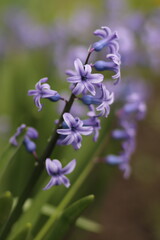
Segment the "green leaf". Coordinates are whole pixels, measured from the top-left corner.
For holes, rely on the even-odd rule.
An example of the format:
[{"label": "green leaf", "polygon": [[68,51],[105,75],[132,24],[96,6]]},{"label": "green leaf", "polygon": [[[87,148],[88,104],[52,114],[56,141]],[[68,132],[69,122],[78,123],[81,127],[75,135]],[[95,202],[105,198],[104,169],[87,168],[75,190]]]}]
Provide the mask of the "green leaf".
[{"label": "green leaf", "polygon": [[75,223],[77,227],[81,228],[81,229],[95,233],[99,233],[103,231],[103,226],[100,224],[94,221],[83,217],[79,217],[76,221]]},{"label": "green leaf", "polygon": [[24,136],[26,132],[26,130],[24,130],[20,136],[18,138],[18,145],[17,147],[10,144],[8,144],[8,145],[2,154],[1,153],[0,160],[0,181],[3,176],[12,159],[15,155],[22,144],[23,142]]},{"label": "green leaf", "polygon": [[33,238],[31,232],[32,225],[29,223],[27,223],[24,227],[13,239],[14,240],[32,240]]},{"label": "green leaf", "polygon": [[[81,228],[83,230],[84,230],[96,233],[100,233],[103,229],[102,225],[101,225],[98,223],[94,221],[84,217],[79,217],[76,221],[75,223],[76,227]],[[50,217],[56,210],[56,207],[55,207],[50,204],[45,204],[43,207],[41,212],[45,215]]]},{"label": "green leaf", "polygon": [[47,237],[47,240],[52,240],[54,239],[59,240],[63,238],[70,229],[75,222],[76,220],[88,206],[92,203],[94,199],[94,195],[90,195],[88,196],[83,198],[79,200],[74,203],[69,207],[64,210],[60,215],[58,219],[55,223],[54,226],[52,226],[49,233],[49,237]]},{"label": "green leaf", "polygon": [[8,191],[6,192],[2,195],[0,197],[0,232],[6,222],[10,214],[12,208],[13,200],[12,194]]}]

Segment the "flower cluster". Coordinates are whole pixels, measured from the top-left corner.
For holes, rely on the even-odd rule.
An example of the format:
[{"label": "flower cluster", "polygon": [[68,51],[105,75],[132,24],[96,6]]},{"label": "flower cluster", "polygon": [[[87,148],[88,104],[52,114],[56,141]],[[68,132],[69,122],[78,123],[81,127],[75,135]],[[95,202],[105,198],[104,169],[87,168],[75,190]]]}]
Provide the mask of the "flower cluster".
[{"label": "flower cluster", "polygon": [[[41,98],[48,99],[53,102],[61,100],[65,101],[66,105],[64,109],[63,120],[57,121],[58,126],[55,131],[56,136],[58,135],[56,143],[60,145],[72,145],[75,150],[80,149],[82,144],[82,135],[89,135],[93,134],[93,140],[97,141],[101,127],[100,122],[100,117],[105,117],[107,118],[110,112],[110,106],[114,100],[114,94],[107,89],[104,80],[104,76],[99,73],[92,73],[94,67],[98,71],[115,71],[113,78],[119,80],[120,76],[120,56],[118,52],[119,46],[117,32],[112,33],[108,27],[103,27],[93,33],[103,39],[94,43],[89,50],[85,63],[83,64],[81,60],[77,58],[74,62],[75,71],[71,70],[66,70],[67,80],[70,84],[70,88],[72,92],[71,96],[72,102],[66,100],[56,91],[51,89],[50,85],[47,83],[48,78],[41,78],[35,86],[35,90],[29,90],[28,95],[33,97],[35,105],[38,107],[38,111],[42,110]],[[48,189],[54,185],[58,185],[63,184],[67,187],[69,187],[69,180],[64,175],[72,172],[77,162],[74,160],[64,168],[58,160],[51,161],[48,157],[46,160],[46,168],[48,173],[52,178],[44,189]],[[87,114],[87,118],[82,120],[76,116],[75,117],[70,113],[70,109],[76,99],[88,107],[89,112]],[[28,128],[27,132],[24,138],[24,144],[26,147],[27,151],[32,152],[36,149],[35,143],[30,140],[37,137],[35,130]],[[94,51],[97,52],[103,49],[106,49],[107,57],[111,62],[98,61],[93,64],[88,64],[90,56]],[[26,127],[24,124],[18,129],[16,133],[12,138],[10,142],[15,145],[17,136],[21,133],[22,129]]]},{"label": "flower cluster", "polygon": [[102,39],[92,45],[94,51],[99,51],[105,47],[107,47],[107,52],[106,59],[111,61],[105,61],[99,60],[101,61],[96,61],[93,65],[96,70],[98,71],[102,71],[107,70],[115,72],[115,75],[112,76],[113,79],[117,79],[115,82],[116,85],[120,79],[121,74],[120,73],[120,64],[121,66],[120,54],[118,53],[119,47],[119,45],[117,41],[118,40],[118,36],[116,32],[111,32],[110,28],[106,27],[101,27],[101,29],[96,30],[94,33],[94,34]]},{"label": "flower cluster", "polygon": [[23,141],[23,143],[25,147],[28,152],[33,153],[36,151],[36,146],[35,142],[34,142],[30,139],[37,139],[38,137],[38,133],[36,129],[32,127],[28,127],[24,124],[21,124],[19,128],[18,126],[16,133],[10,138],[9,142],[14,146],[18,146],[17,138],[21,135],[24,130],[26,129],[26,131]]},{"label": "flower cluster", "polygon": [[127,98],[127,101],[122,108],[117,111],[117,115],[119,126],[119,128],[114,130],[112,133],[112,137],[115,139],[123,141],[121,143],[122,151],[118,154],[120,155],[108,155],[105,159],[106,162],[112,164],[117,164],[119,167],[124,173],[124,177],[127,178],[129,177],[131,169],[130,167],[130,163],[131,155],[134,153],[136,145],[137,120],[138,121],[144,118],[146,111],[146,105],[144,101],[143,101],[138,93],[134,92]]},{"label": "flower cluster", "polygon": [[[97,141],[99,133],[100,127],[100,122],[99,117],[102,116],[108,117],[110,110],[110,106],[114,100],[114,94],[108,90],[103,82],[104,78],[103,74],[96,73],[92,73],[92,69],[93,67],[97,70],[101,71],[106,70],[110,71],[111,70],[117,74],[112,77],[115,79],[120,79],[120,56],[118,52],[119,47],[118,42],[118,38],[117,33],[112,33],[108,27],[103,27],[100,29],[95,31],[94,34],[103,38],[103,39],[93,44],[89,51],[87,59],[84,65],[80,59],[76,59],[74,62],[75,71],[71,70],[67,70],[66,73],[68,76],[67,81],[71,84],[70,87],[72,94],[76,96],[83,103],[89,107],[89,119],[81,120],[76,117],[74,118],[71,114],[67,113],[63,114],[64,122],[62,125],[62,129],[58,129],[57,132],[60,136],[58,140],[58,144],[65,145],[73,144],[74,149],[78,149],[81,147],[81,143],[82,139],[81,135],[89,135],[93,133],[94,137],[93,140]],[[108,53],[106,57],[112,61],[108,63],[104,61],[98,61],[94,64],[88,64],[89,57],[93,51],[100,51],[105,48]],[[106,65],[102,67],[103,63]]]}]

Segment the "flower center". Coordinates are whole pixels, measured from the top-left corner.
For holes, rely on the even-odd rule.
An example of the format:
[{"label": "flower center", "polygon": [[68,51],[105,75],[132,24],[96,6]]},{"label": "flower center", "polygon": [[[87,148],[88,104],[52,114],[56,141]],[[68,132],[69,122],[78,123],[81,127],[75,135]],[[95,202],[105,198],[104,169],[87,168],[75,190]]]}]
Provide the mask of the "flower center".
[{"label": "flower center", "polygon": [[81,77],[82,81],[86,81],[87,77],[85,76],[83,76]]},{"label": "flower center", "polygon": [[71,126],[73,127],[71,128],[73,132],[76,132],[76,127],[75,126]]}]

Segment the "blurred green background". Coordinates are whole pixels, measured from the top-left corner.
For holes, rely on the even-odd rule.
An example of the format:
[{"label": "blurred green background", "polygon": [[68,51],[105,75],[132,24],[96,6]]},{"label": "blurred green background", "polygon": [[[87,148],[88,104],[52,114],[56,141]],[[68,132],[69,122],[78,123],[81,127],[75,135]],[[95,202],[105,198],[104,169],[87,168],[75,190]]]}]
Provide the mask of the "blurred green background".
[{"label": "blurred green background", "polygon": [[[38,147],[37,151],[40,156],[54,127],[54,120],[58,118],[57,104],[44,102],[45,106],[42,112],[38,112],[33,103],[32,98],[27,96],[27,91],[34,88],[34,86],[40,78],[47,76],[53,89],[63,92],[67,89],[68,85],[65,81],[65,65],[67,49],[71,49],[73,45],[84,45],[87,49],[93,41],[92,31],[103,25],[108,25],[110,28],[110,24],[106,19],[109,12],[106,6],[107,1],[97,0],[75,0],[55,1],[47,0],[14,1],[8,0],[0,0],[0,70],[1,76],[0,81],[1,85],[0,90],[0,149],[3,150],[8,142],[9,137],[14,133],[16,128],[22,123],[35,127],[39,131],[40,137],[37,142]],[[146,66],[135,66],[123,67],[122,76],[122,82],[125,75],[141,76],[149,86],[152,91],[148,103],[148,109],[146,119],[139,124],[137,143],[137,150],[132,159],[132,166],[133,170],[130,179],[124,180],[121,173],[115,168],[103,165],[96,168],[79,191],[75,199],[86,194],[93,193],[97,196],[94,204],[85,215],[104,225],[104,231],[101,235],[88,233],[79,229],[75,228],[68,239],[72,240],[87,239],[103,240],[107,239],[114,240],[124,239],[149,240],[160,240],[160,193],[159,189],[160,181],[160,161],[159,157],[160,153],[159,149],[160,135],[160,109],[159,104],[160,100],[159,89],[160,91],[159,72],[155,72],[153,68]],[[16,157],[11,166],[0,187],[0,193],[8,189],[13,192],[14,196],[19,195],[29,176],[28,172],[32,169],[34,164],[32,156],[22,148]],[[71,147],[57,148],[53,158],[61,158],[64,163],[76,157],[79,160],[75,175],[81,172],[85,163],[94,150],[94,145],[91,138],[83,140],[83,148],[77,153]],[[158,9],[160,6],[159,0],[147,0],[143,1],[133,0],[127,2],[131,13],[140,12],[146,16],[150,15],[154,9]],[[53,191],[52,199],[53,203],[57,204],[63,196],[66,191],[63,186]],[[91,24],[86,28],[81,12],[88,10],[91,15],[93,14]],[[24,38],[17,37],[17,29],[21,29],[21,26],[24,31]],[[107,125],[104,125],[107,133],[112,119],[112,115],[108,120]],[[115,7],[120,5],[118,0],[111,1]],[[81,25],[77,25],[78,30],[74,25],[74,21],[80,21]],[[56,43],[61,50],[61,58],[59,59],[58,51]],[[118,21],[121,14],[120,10],[117,10]],[[26,41],[25,35],[30,34],[30,38]],[[63,45],[65,43],[64,49],[61,49],[61,40]],[[34,39],[36,30],[39,35]],[[39,30],[39,26],[43,26],[43,31]],[[75,16],[79,16],[80,20],[76,20]],[[124,14],[128,15],[127,8]],[[44,38],[49,35],[49,40]],[[32,23],[35,24],[32,30]],[[83,32],[83,27],[87,30]],[[60,61],[59,65],[55,63]],[[71,178],[74,182],[74,176]],[[77,33],[73,34],[76,29]],[[123,27],[123,20],[121,24]]]}]

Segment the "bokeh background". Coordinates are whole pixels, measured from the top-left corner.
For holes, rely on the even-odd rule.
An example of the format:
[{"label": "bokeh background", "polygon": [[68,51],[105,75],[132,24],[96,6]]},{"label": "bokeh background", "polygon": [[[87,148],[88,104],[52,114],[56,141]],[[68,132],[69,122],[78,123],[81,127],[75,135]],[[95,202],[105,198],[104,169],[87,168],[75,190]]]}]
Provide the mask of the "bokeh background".
[{"label": "bokeh background", "polygon": [[[97,196],[95,202],[85,215],[103,225],[105,230],[100,234],[91,233],[75,228],[71,232],[68,239],[117,240],[121,239],[126,240],[160,240],[160,234],[160,152],[159,148],[160,136],[160,93],[160,40],[160,0],[147,0],[143,1],[133,0],[82,0],[53,0],[32,0],[24,1],[0,0],[0,7],[0,137],[0,149],[3,150],[9,139],[21,122],[37,128],[40,134],[37,153],[41,153],[54,126],[54,121],[58,116],[57,104],[44,102],[45,106],[42,112],[38,113],[31,97],[27,97],[27,91],[32,88],[40,78],[48,76],[52,88],[67,94],[68,85],[65,81],[65,69],[73,67],[73,61],[77,56],[83,59],[89,46],[96,39],[92,35],[93,31],[101,26],[106,25],[118,31],[120,39],[120,49],[122,56],[122,81],[127,84],[127,79],[131,79],[132,83],[140,83],[144,86],[141,90],[146,99],[148,108],[145,120],[139,123],[137,139],[137,149],[131,161],[132,173],[128,180],[124,180],[121,172],[115,167],[100,165],[95,169],[78,192],[76,199],[87,194],[93,193]],[[33,158],[22,148],[11,165],[1,187],[0,193],[7,189],[13,192],[15,197],[19,195],[29,176],[28,172],[33,168]],[[80,161],[76,174],[80,174],[87,159],[93,151],[94,145],[91,138],[83,141],[84,148],[76,154],[71,147],[57,148],[54,157],[61,158],[65,161],[64,157],[69,160],[76,156]],[[50,201],[56,205],[61,199],[65,193],[64,186],[54,190],[54,194],[50,194]],[[109,131],[114,113],[108,120],[106,131]],[[43,222],[42,216],[38,224]]]}]

